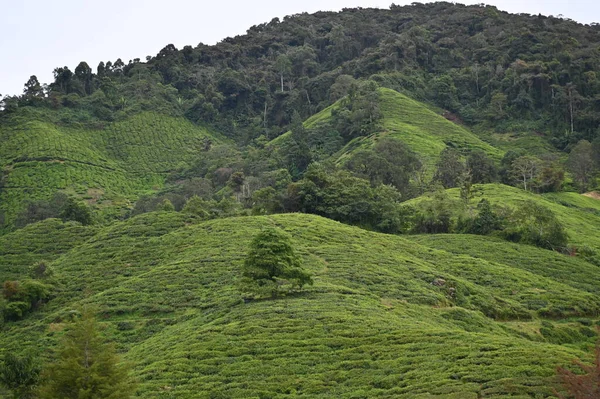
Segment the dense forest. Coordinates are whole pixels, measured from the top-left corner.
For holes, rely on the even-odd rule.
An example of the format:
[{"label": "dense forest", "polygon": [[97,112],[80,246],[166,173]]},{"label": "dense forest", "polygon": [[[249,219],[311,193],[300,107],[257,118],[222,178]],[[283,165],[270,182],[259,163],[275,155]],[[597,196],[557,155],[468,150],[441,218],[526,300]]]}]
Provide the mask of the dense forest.
[{"label": "dense forest", "polygon": [[63,117],[89,123],[109,121],[143,110],[155,110],[174,115],[183,115],[193,122],[211,123],[227,136],[246,144],[262,135],[270,140],[285,131],[296,111],[304,120],[347,93],[350,78],[367,79],[442,107],[470,125],[484,124],[499,130],[530,129],[549,135],[556,146],[563,149],[582,139],[592,141],[598,135],[600,82],[598,75],[600,67],[600,26],[579,24],[567,19],[537,15],[510,15],[491,6],[466,6],[441,2],[406,6],[391,5],[389,9],[346,9],[340,13],[328,12],[292,15],[249,28],[246,35],[225,39],[213,47],[201,44],[180,49],[168,44],[155,56],[125,62],[121,60],[102,62],[94,69],[84,61],[71,70],[67,66],[54,69],[55,81],[43,87],[34,76],[27,82],[23,96],[4,98],[5,114],[23,106],[47,107],[53,109],[64,107],[78,112]]}]

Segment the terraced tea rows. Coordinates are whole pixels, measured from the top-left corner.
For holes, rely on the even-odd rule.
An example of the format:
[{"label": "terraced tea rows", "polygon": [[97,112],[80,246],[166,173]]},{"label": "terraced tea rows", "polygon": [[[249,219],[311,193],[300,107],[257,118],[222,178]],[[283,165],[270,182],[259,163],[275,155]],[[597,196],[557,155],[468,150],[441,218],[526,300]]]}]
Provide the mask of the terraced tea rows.
[{"label": "terraced tea rows", "polygon": [[[17,239],[16,233],[37,243],[0,254],[0,265],[12,264],[8,271],[0,267],[0,278],[17,278],[25,269],[25,262],[15,261],[21,252],[34,249],[51,258],[61,289],[50,303],[24,320],[5,326],[0,337],[0,348],[23,350],[23,343],[53,345],[71,309],[83,303],[98,306],[106,333],[135,365],[135,373],[140,383],[139,398],[284,397],[306,395],[319,398],[394,397],[408,398],[549,397],[556,364],[566,364],[594,339],[591,326],[599,312],[597,267],[578,259],[483,237],[460,236],[402,237],[373,233],[314,216],[298,214],[236,218],[202,222],[175,212],[156,212],[100,228],[93,237],[90,230],[71,248],[61,245],[51,251],[38,230],[49,236],[55,228],[58,242],[76,232],[73,224],[61,228],[62,222],[48,221],[5,236],[6,240]],[[265,225],[279,226],[290,233],[308,271],[313,274],[315,285],[285,299],[243,302],[235,285],[251,238]],[[519,251],[532,255],[519,263]]]},{"label": "terraced tea rows", "polygon": [[103,193],[105,199],[124,197],[133,200],[142,192],[162,186],[167,173],[191,161],[200,154],[205,147],[225,140],[185,120],[145,112],[125,121],[112,124],[101,130],[91,130],[68,128],[37,121],[5,126],[0,130],[0,164],[3,168],[4,176],[0,193],[0,211],[4,211],[7,225],[11,224],[26,201],[49,198],[58,190],[65,190],[84,197],[90,188]]}]

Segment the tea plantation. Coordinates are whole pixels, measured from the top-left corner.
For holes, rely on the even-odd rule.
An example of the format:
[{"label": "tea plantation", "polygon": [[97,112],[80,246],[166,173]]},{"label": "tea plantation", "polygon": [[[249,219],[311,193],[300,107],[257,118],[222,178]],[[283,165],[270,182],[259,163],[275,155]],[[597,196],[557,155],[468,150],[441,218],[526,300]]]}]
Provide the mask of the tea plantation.
[{"label": "tea plantation", "polygon": [[[153,212],[104,227],[88,228],[55,220],[44,221],[2,237],[2,243],[0,280],[23,278],[30,263],[45,258],[56,272],[56,297],[21,321],[5,323],[0,336],[2,352],[54,347],[73,310],[85,304],[97,307],[106,338],[114,342],[133,365],[140,398],[286,397],[345,398],[407,398],[550,397],[555,383],[554,368],[583,356],[594,339],[593,325],[600,311],[598,266],[549,251],[478,236],[397,236],[374,233],[315,216],[299,214],[230,218],[203,222],[176,212]],[[277,299],[243,301],[236,285],[246,251],[253,236],[264,226],[277,226],[288,232],[315,284],[298,293]]]}]

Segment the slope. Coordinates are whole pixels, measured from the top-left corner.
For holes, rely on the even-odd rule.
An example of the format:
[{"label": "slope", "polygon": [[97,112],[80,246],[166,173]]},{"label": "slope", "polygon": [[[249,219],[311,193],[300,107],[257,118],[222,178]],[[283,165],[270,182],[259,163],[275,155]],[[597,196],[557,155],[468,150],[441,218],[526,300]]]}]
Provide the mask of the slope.
[{"label": "slope", "polygon": [[[464,152],[468,151],[481,150],[493,159],[499,161],[504,152],[488,144],[464,127],[449,121],[436,113],[423,104],[391,89],[379,88],[379,107],[383,117],[380,124],[381,130],[369,136],[356,138],[348,143],[332,157],[338,163],[343,163],[352,157],[355,152],[373,146],[379,138],[389,137],[400,140],[419,156],[431,172],[439,157],[440,153],[448,146],[452,147]],[[303,124],[308,131],[323,124],[331,123],[331,113],[337,103],[308,118]],[[288,132],[271,141],[269,145],[274,149],[281,146],[283,141],[289,140],[290,133]]]},{"label": "slope", "polygon": [[[483,197],[493,204],[504,206],[516,207],[528,200],[533,201],[551,210],[566,229],[569,235],[569,243],[579,246],[588,246],[594,248],[600,248],[600,238],[597,233],[597,228],[600,224],[600,201],[575,193],[552,193],[541,195],[536,194],[517,188],[500,184],[473,185],[473,197],[470,204],[477,204]],[[446,190],[450,199],[455,199],[457,213],[462,205],[458,201],[460,194],[458,189]],[[427,196],[405,202],[410,205],[416,205]]]},{"label": "slope", "polygon": [[433,167],[439,158],[440,153],[448,146],[463,151],[482,150],[495,160],[499,160],[502,156],[502,152],[479,139],[476,135],[465,128],[448,120],[434,112],[423,104],[391,89],[379,88],[380,100],[380,109],[383,115],[382,126],[382,131],[368,137],[355,139],[342,149],[338,155],[341,161],[352,156],[353,152],[360,148],[367,148],[373,145],[376,140],[383,137],[389,137],[398,139],[405,143],[411,150],[418,154],[429,167]]},{"label": "slope", "polygon": [[[52,301],[22,321],[7,323],[0,332],[0,348],[18,350],[27,345],[53,346],[71,314],[70,310],[85,303],[99,308],[106,333],[136,366],[134,371],[140,382],[139,398],[280,397],[308,396],[318,398],[398,397],[403,398],[549,397],[555,365],[568,363],[591,338],[591,328],[564,318],[575,316],[589,324],[600,310],[596,268],[580,260],[552,264],[556,269],[577,266],[580,271],[565,282],[559,274],[541,272],[541,264],[528,269],[509,261],[462,254],[458,256],[402,237],[373,233],[312,215],[294,214],[224,219],[202,222],[176,212],[154,212],[106,227],[53,260],[60,289]],[[316,283],[298,295],[276,300],[243,302],[234,285],[251,237],[267,224],[281,227],[293,235],[293,242]],[[0,254],[0,279],[16,278],[25,265],[12,265],[9,256]],[[541,328],[548,325],[573,337],[568,345],[562,345]],[[529,251],[530,247],[494,242],[510,251]],[[28,227],[28,231],[48,229],[51,221]],[[528,325],[526,333],[514,323]],[[548,313],[559,319],[543,319]]]},{"label": "slope", "polygon": [[3,178],[0,187],[0,211],[5,211],[6,225],[11,225],[26,201],[49,198],[58,190],[65,190],[99,204],[126,203],[125,199],[134,199],[142,192],[162,185],[166,174],[177,167],[192,161],[201,151],[205,141],[218,142],[223,140],[214,134],[183,119],[151,113],[142,113],[119,122],[112,123],[100,129],[67,127],[41,120],[14,118],[13,123],[3,123],[0,127],[0,166],[3,172]]}]

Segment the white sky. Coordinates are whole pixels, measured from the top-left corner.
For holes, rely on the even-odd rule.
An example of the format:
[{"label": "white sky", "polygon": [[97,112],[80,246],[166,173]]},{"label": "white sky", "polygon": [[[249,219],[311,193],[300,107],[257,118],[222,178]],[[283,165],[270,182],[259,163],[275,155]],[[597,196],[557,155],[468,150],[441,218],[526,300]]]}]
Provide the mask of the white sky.
[{"label": "white sky", "polygon": [[[24,84],[31,75],[36,75],[41,83],[51,83],[54,67],[67,66],[73,71],[80,61],[86,61],[94,71],[100,61],[114,61],[119,57],[126,63],[135,57],[144,60],[147,55],[156,55],[165,45],[172,43],[179,48],[188,45],[195,46],[199,43],[213,44],[227,37],[245,33],[250,26],[269,21],[273,18],[303,12],[314,12],[320,10],[339,10],[344,7],[367,7],[388,8],[390,4],[409,4],[414,0],[304,0],[300,1],[274,0],[235,0],[229,1],[172,0],[0,0],[0,94],[21,94]],[[563,16],[584,23],[600,22],[600,0],[488,0],[487,3],[509,12]],[[482,0],[472,1],[459,1],[465,4],[479,4]]]}]

